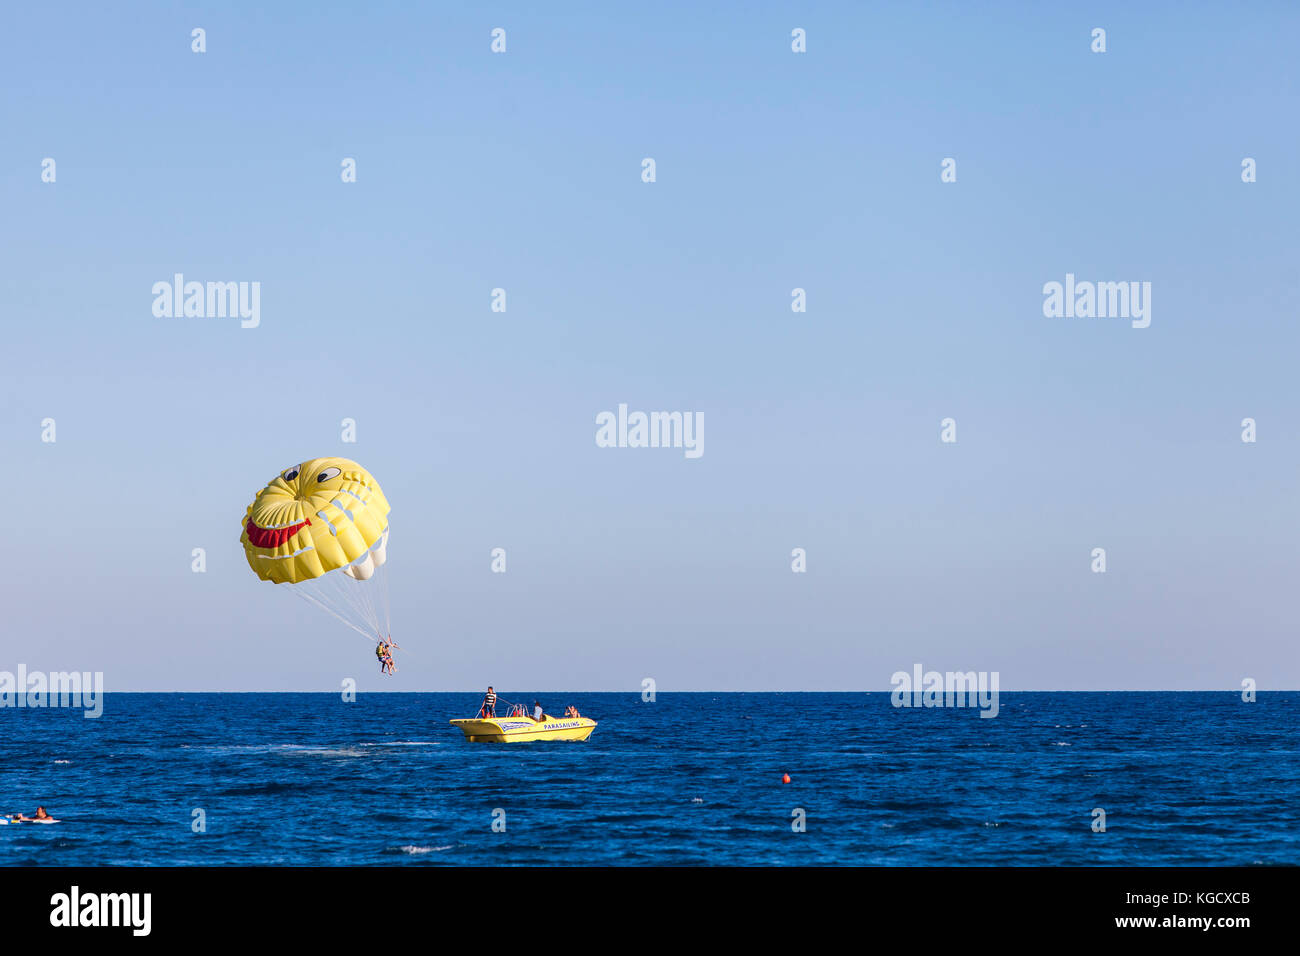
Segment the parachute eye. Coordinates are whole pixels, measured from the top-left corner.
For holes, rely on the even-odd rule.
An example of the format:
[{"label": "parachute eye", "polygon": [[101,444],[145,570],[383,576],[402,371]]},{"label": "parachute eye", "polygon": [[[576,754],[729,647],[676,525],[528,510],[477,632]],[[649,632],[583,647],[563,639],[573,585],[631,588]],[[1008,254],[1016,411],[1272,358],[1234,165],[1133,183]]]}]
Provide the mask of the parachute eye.
[{"label": "parachute eye", "polygon": [[298,477],[299,471],[299,466],[294,466],[282,473],[282,478],[287,481],[292,481]]},{"label": "parachute eye", "polygon": [[318,482],[324,482],[336,477],[341,474],[341,470],[338,468],[328,468],[321,472],[317,479]]}]

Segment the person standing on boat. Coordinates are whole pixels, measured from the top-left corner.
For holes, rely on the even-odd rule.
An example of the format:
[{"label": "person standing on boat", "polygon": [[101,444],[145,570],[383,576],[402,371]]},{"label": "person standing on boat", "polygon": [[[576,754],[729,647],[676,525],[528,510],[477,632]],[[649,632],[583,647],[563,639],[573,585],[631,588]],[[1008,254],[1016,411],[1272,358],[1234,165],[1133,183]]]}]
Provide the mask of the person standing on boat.
[{"label": "person standing on boat", "polygon": [[544,721],[546,715],[544,714],[541,703],[535,700],[534,703],[534,714],[533,719],[539,723]]},{"label": "person standing on boat", "polygon": [[495,706],[497,697],[491,684],[487,690],[480,711],[480,716],[484,718],[495,718]]}]

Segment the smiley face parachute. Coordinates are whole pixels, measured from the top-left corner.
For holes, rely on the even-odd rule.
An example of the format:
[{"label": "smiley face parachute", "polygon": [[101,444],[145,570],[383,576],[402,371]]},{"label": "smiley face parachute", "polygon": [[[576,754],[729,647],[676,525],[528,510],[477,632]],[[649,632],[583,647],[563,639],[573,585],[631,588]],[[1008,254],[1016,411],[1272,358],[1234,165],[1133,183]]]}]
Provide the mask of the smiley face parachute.
[{"label": "smiley face parachute", "polygon": [[307,600],[374,642],[388,640],[390,629],[386,565],[390,507],[378,483],[360,464],[346,458],[316,458],[286,469],[260,490],[246,510],[241,541],[250,567],[262,580],[274,582]]}]

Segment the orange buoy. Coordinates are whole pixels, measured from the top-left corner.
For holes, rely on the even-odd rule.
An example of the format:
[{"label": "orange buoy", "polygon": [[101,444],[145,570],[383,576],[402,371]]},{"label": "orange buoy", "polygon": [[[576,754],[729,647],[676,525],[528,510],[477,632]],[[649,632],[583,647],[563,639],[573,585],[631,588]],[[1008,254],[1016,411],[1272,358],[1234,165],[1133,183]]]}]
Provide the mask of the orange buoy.
[{"label": "orange buoy", "polygon": [[788,773],[783,775],[782,780],[783,784],[788,784],[792,781]]}]

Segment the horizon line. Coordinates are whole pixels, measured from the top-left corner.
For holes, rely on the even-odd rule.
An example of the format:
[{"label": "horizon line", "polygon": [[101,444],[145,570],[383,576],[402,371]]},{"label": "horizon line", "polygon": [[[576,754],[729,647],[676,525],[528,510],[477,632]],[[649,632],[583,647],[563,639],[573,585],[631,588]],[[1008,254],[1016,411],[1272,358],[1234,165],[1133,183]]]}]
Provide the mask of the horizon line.
[{"label": "horizon line", "polygon": [[[1221,693],[1240,694],[1242,689],[1222,688],[1171,689],[1150,688],[1140,689],[1117,689],[1095,688],[1091,689],[1038,689],[998,690],[1000,694],[1015,693]],[[657,690],[656,694],[892,694],[898,692],[895,687],[873,690]],[[342,694],[342,690],[103,690],[103,694],[321,694],[333,695]],[[352,693],[383,694],[482,694],[482,689],[468,690],[356,690]],[[552,694],[627,694],[640,696],[640,690],[532,690],[527,693]],[[1256,689],[1255,693],[1275,693],[1298,692],[1300,688]],[[47,693],[51,691],[16,691],[4,693]],[[917,691],[902,691],[911,694]]]}]

